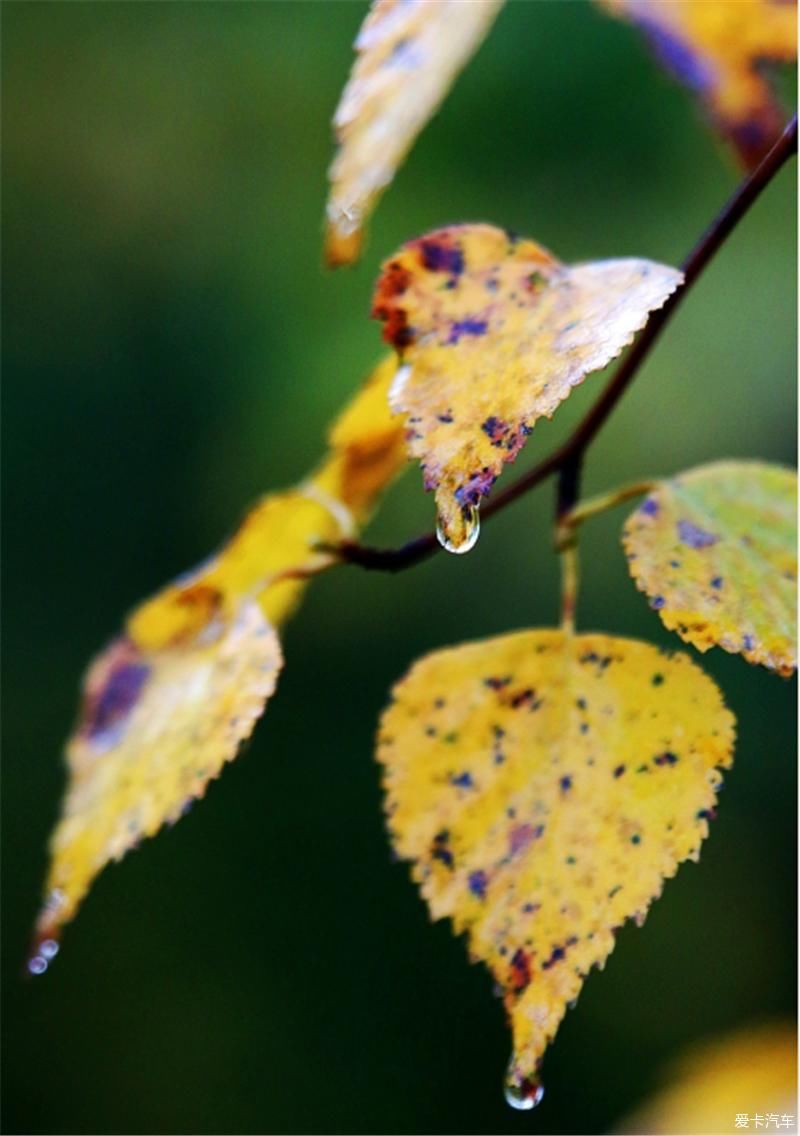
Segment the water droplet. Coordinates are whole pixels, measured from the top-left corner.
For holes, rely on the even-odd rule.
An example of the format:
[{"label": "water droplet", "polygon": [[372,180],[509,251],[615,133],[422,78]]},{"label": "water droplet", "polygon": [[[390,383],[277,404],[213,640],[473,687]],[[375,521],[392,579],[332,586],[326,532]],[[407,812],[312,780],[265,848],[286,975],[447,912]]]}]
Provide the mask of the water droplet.
[{"label": "water droplet", "polygon": [[57,912],[64,906],[66,899],[64,892],[60,888],[55,888],[50,891],[45,900],[44,906],[47,911],[53,913]]},{"label": "water droplet", "polygon": [[468,506],[462,513],[462,518],[458,524],[456,533],[450,529],[440,517],[437,522],[437,538],[444,549],[450,553],[461,554],[469,552],[475,545],[478,539],[480,530],[480,519],[478,507]]},{"label": "water droplet", "polygon": [[35,954],[28,960],[27,967],[30,974],[37,976],[45,973],[48,968],[48,961],[40,954]]},{"label": "water droplet", "polygon": [[48,969],[50,962],[57,956],[59,949],[59,944],[53,937],[37,941],[26,963],[27,972],[32,975],[37,976],[44,974]]},{"label": "water droplet", "polygon": [[544,1087],[536,1078],[520,1076],[516,1069],[516,1063],[512,1057],[506,1077],[504,1092],[506,1102],[513,1108],[520,1111],[529,1111],[540,1103],[544,1095]]},{"label": "water droplet", "polygon": [[403,394],[411,374],[412,368],[408,363],[399,367],[392,381],[389,392],[389,401],[391,406],[396,406],[402,403]]}]

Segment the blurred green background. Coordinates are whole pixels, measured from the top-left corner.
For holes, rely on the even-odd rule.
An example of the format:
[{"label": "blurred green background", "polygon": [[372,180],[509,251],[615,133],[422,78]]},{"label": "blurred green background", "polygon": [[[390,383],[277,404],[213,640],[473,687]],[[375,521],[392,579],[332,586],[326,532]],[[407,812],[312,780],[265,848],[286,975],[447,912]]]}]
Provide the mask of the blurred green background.
[{"label": "blurred green background", "polygon": [[[655,1086],[660,1064],[692,1040],[766,1016],[795,1013],[795,686],[716,651],[703,660],[740,719],[737,757],[699,867],[686,864],[640,930],[626,926],[604,975],[592,974],[545,1061],[546,1101],[530,1115],[508,1111],[500,1090],[510,1040],[489,978],[442,923],[432,926],[403,866],[390,860],[371,738],[388,689],[417,655],[448,643],[555,620],[558,582],[550,537],[550,485],[491,522],[471,556],[436,558],[397,578],[342,568],[317,581],[284,637],[288,668],[250,746],[186,819],[101,876],[48,975],[29,983],[19,978],[65,777],[60,756],[84,666],[136,601],[213,549],[262,490],[291,483],[317,459],[326,424],[379,355],[379,328],[367,318],[376,267],[403,239],[448,221],[488,219],[535,237],[567,261],[632,254],[678,263],[737,182],[729,157],[704,128],[688,95],[660,73],[637,33],[580,1],[510,4],[381,204],[362,265],[334,275],[320,269],[320,235],[332,113],[348,70],[364,3],[4,3],[5,474],[4,1129],[16,1133],[602,1133]],[[781,174],[714,263],[591,453],[586,491],[724,456],[795,459],[795,167]],[[579,625],[676,645],[628,579],[618,542],[619,511],[586,527]],[[432,524],[432,502],[410,470],[370,529],[369,540],[394,545]],[[603,380],[594,375],[531,440],[520,466],[547,452],[585,409]]]}]

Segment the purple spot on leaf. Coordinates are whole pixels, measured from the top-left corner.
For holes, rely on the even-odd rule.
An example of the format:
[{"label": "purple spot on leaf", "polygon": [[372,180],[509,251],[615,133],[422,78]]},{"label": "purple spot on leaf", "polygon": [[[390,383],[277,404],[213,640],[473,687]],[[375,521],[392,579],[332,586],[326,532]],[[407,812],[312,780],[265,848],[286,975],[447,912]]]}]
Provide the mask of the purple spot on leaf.
[{"label": "purple spot on leaf", "polygon": [[695,550],[703,549],[714,545],[720,538],[716,535],[707,531],[687,520],[680,520],[677,525],[678,535],[682,543]]},{"label": "purple spot on leaf", "polygon": [[469,889],[471,893],[480,899],[484,899],[486,894],[486,889],[488,881],[486,874],[483,870],[477,870],[469,874],[468,883]]},{"label": "purple spot on leaf", "polygon": [[487,321],[469,318],[463,320],[454,322],[451,326],[450,332],[447,341],[447,345],[457,344],[462,336],[481,336],[485,334],[488,326]]},{"label": "purple spot on leaf", "polygon": [[462,250],[457,246],[449,245],[443,241],[429,239],[422,241],[420,245],[424,267],[430,271],[438,271],[449,272],[457,276],[464,271],[464,258]]},{"label": "purple spot on leaf", "polygon": [[698,91],[706,91],[714,83],[714,73],[711,67],[697,54],[692,49],[690,45],[677,37],[656,21],[640,17],[639,21],[650,41],[655,52],[666,68],[690,87]]},{"label": "purple spot on leaf", "polygon": [[544,831],[544,825],[533,826],[529,824],[522,824],[514,827],[510,833],[510,854],[514,855],[528,848],[533,842],[541,837]]}]

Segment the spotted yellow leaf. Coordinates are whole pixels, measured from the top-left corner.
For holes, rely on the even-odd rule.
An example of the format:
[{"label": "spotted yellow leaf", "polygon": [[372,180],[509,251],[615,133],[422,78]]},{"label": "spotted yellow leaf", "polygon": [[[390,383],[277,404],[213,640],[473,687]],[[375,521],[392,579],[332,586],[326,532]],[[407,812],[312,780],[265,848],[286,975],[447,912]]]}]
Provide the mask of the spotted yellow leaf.
[{"label": "spotted yellow leaf", "polygon": [[476,51],[502,6],[502,0],[375,0],[355,42],[357,57],[333,121],[338,150],[329,172],[331,187],[327,208],[326,257],[331,266],[349,264],[358,258],[366,221],[422,129],[436,111],[459,71]]},{"label": "spotted yellow leaf", "polygon": [[778,138],[787,116],[774,95],[764,68],[766,63],[790,63],[797,58],[797,13],[795,0],[597,0],[603,7],[639,26],[664,66],[695,93],[720,133],[732,143],[745,166],[755,166]]},{"label": "spotted yellow leaf", "polygon": [[392,356],[382,363],[332,427],[327,458],[299,487],[269,495],[257,504],[219,554],[139,606],[127,620],[125,633],[93,661],[86,678],[80,722],[68,746],[69,783],[62,814],[51,842],[52,858],[45,903],[36,928],[37,944],[29,964],[34,974],[43,971],[56,949],[59,929],[72,918],[97,872],[169,821],[174,821],[235,756],[274,690],[283,659],[275,630],[292,612],[311,576],[337,561],[332,547],[366,521],[381,491],[406,463],[402,418],[392,417],[386,395],[397,364]]},{"label": "spotted yellow leaf", "polygon": [[34,973],[44,968],[62,925],[71,919],[97,873],[166,823],[176,821],[193,800],[203,796],[207,785],[235,755],[241,742],[248,737],[274,688],[283,662],[278,638],[255,602],[247,602],[229,623],[217,619],[196,640],[145,654],[126,636],[115,641],[92,663],[85,680],[80,721],[67,749],[70,780],[61,818],[52,839],[52,863],[46,887],[46,900],[36,926],[38,946],[28,964]]},{"label": "spotted yellow leaf", "polygon": [[407,436],[410,454],[421,460],[425,486],[435,492],[443,542],[454,551],[468,548],[475,533],[476,509],[505,465],[515,458],[538,419],[549,416],[587,374],[603,367],[615,357],[682,281],[681,272],[646,260],[626,259],[565,266],[537,244],[483,223],[442,229],[406,243],[384,266],[374,295],[373,315],[384,323],[384,338],[397,349],[403,364],[389,392],[393,409],[408,416]]},{"label": "spotted yellow leaf", "polygon": [[659,484],[627,521],[622,536],[631,575],[667,627],[703,652],[715,645],[788,676],[797,666],[797,478],[794,470],[766,464],[730,461],[705,465]]},{"label": "spotted yellow leaf", "polygon": [[443,650],[423,658],[397,686],[379,727],[378,758],[383,766],[388,821],[396,852],[409,861],[434,919],[449,916],[457,932],[467,932],[471,957],[485,961],[502,991],[513,1034],[513,1054],[508,1075],[508,1097],[518,1108],[532,1105],[540,1096],[539,1069],[542,1055],[592,966],[602,967],[613,947],[615,930],[630,917],[639,920],[683,859],[696,859],[713,813],[721,768],[731,763],[735,723],[714,683],[685,655],[668,656],[644,643],[597,634],[574,636],[559,630],[530,630]]},{"label": "spotted yellow leaf", "polygon": [[630,1117],[613,1130],[618,1133],[647,1134],[651,1136],[696,1136],[701,1133],[722,1133],[743,1128],[754,1129],[756,1115],[761,1116],[758,1127],[785,1132],[797,1131],[797,1030],[794,1022],[768,1022],[694,1044],[680,1056],[665,1073],[664,1085]]}]

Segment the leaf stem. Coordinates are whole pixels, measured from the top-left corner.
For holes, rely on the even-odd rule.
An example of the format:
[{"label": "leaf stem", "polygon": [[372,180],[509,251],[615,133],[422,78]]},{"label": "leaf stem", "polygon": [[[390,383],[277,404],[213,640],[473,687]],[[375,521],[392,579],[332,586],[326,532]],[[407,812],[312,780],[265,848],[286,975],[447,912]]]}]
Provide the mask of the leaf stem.
[{"label": "leaf stem", "polygon": [[561,588],[561,626],[563,631],[568,634],[573,634],[575,630],[575,615],[579,582],[579,572],[578,549],[576,534],[572,532],[570,540],[559,549],[562,579]]},{"label": "leaf stem", "polygon": [[559,517],[556,532],[556,544],[559,551],[573,540],[575,529],[586,520],[605,512],[633,498],[650,493],[657,484],[653,479],[624,485],[578,503],[568,512]]},{"label": "leaf stem", "polygon": [[[572,511],[578,499],[583,459],[589,447],[635,378],[662,331],[727,238],[790,157],[797,153],[797,119],[795,115],[773,147],[751,174],[742,181],[732,196],[698,241],[682,265],[685,282],[650,319],[606,386],[567,440],[547,457],[512,483],[484,506],[481,512],[482,521],[488,520],[553,474],[558,473],[557,514],[560,519]],[[336,547],[342,561],[373,570],[396,572],[413,566],[441,550],[435,532],[428,532],[395,549],[378,549],[352,542],[343,542]]]}]

